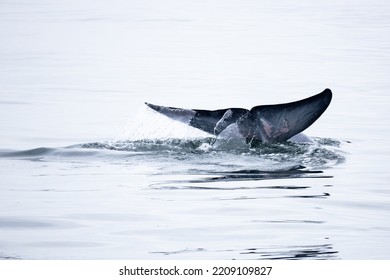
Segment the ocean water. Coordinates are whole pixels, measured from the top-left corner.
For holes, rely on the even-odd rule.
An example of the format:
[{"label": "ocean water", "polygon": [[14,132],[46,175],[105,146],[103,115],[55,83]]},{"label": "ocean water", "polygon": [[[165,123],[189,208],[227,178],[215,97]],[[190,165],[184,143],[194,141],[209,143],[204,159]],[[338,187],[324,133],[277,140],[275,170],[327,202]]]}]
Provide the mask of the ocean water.
[{"label": "ocean water", "polygon": [[[43,0],[21,1],[1,0],[0,8],[0,259],[390,259],[390,250],[389,121],[390,89],[390,3],[384,0],[272,1],[183,1],[175,0],[119,1],[55,1]],[[169,119],[147,108],[144,102],[184,108],[213,109],[233,107],[249,108],[262,104],[275,104],[298,100],[320,92],[326,88],[333,89],[333,99],[329,109],[304,133],[314,138],[313,144],[297,143],[266,144],[252,147],[227,142],[216,148],[212,136]]]}]

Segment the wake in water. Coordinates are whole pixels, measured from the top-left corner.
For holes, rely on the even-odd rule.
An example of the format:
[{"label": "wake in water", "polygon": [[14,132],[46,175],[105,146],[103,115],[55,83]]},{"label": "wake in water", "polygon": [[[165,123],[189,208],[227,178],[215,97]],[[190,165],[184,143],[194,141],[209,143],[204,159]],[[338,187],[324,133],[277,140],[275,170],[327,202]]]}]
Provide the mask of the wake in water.
[{"label": "wake in water", "polygon": [[272,161],[276,164],[281,164],[292,163],[295,167],[296,165],[314,168],[318,166],[322,168],[342,163],[345,159],[340,148],[341,142],[333,139],[325,138],[314,138],[314,143],[298,143],[290,142],[266,144],[257,144],[254,146],[247,145],[245,149],[243,146],[235,147],[227,140],[222,150],[221,145],[214,147],[215,138],[204,138],[202,139],[167,139],[163,140],[155,139],[150,139],[131,141],[127,141],[99,142],[83,144],[79,146],[84,149],[107,150],[126,152],[136,155],[144,155],[148,154],[150,157],[163,155],[171,158],[180,157],[187,155],[189,159],[199,156],[210,156],[210,158],[221,157],[234,157],[251,158],[260,161]]},{"label": "wake in water", "polygon": [[287,141],[280,143],[246,143],[234,138],[227,138],[215,137],[194,128],[166,118],[162,118],[159,114],[142,109],[133,120],[128,124],[117,139],[111,141],[77,144],[62,148],[50,148],[42,147],[28,150],[16,151],[0,151],[0,157],[7,158],[14,158],[45,161],[63,161],[76,159],[80,161],[99,160],[110,162],[114,161],[135,162],[146,164],[150,162],[158,162],[162,165],[170,165],[175,166],[186,163],[192,166],[208,166],[208,171],[252,170],[270,171],[304,169],[309,170],[322,169],[342,163],[345,159],[341,147],[342,142],[334,139],[326,138],[314,138],[311,143],[300,143]]},{"label": "wake in water", "polygon": [[149,139],[130,141],[123,140],[78,144],[61,148],[52,148],[42,147],[33,149],[16,151],[12,150],[6,150],[0,151],[0,158],[16,158],[30,160],[51,161],[82,160],[87,161],[92,160],[115,161],[137,161],[144,164],[151,162],[181,163],[221,166],[234,166],[239,169],[251,170],[258,169],[270,171],[295,169],[298,165],[300,169],[322,169],[342,163],[345,159],[340,148],[341,142],[333,139],[325,138],[315,138],[313,143],[297,143],[291,142],[251,145],[235,147],[227,141],[224,145],[214,146],[215,139],[211,138],[193,139]]}]

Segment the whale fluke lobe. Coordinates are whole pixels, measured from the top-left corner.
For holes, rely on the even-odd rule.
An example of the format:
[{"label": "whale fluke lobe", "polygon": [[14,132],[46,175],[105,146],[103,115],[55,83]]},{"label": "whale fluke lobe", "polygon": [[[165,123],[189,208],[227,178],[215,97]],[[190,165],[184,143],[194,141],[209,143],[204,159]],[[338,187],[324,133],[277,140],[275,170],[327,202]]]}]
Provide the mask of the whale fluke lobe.
[{"label": "whale fluke lobe", "polygon": [[184,123],[211,134],[218,135],[232,124],[236,124],[240,134],[249,141],[255,140],[266,143],[271,142],[283,142],[300,133],[316,121],[324,112],[330,104],[332,97],[332,93],[330,89],[325,89],[323,92],[305,99],[293,102],[281,104],[256,106],[249,110],[240,108],[232,108],[209,111],[210,110],[186,109],[171,107],[167,107],[145,103],[150,108],[170,118]]},{"label": "whale fluke lobe", "polygon": [[206,132],[212,134],[217,135],[225,129],[229,125],[235,122],[242,116],[248,112],[248,109],[235,108],[215,110],[181,109],[183,108],[167,107],[152,104],[145,102],[146,105],[152,109],[172,119],[179,121]]},{"label": "whale fluke lobe", "polygon": [[258,140],[265,143],[270,142],[278,142],[285,141],[309,127],[312,124],[321,116],[330,104],[332,97],[332,93],[329,89],[325,89],[322,93],[313,96],[302,100],[289,103],[273,105],[263,105],[254,107],[245,115],[237,121],[239,131],[245,138]]}]

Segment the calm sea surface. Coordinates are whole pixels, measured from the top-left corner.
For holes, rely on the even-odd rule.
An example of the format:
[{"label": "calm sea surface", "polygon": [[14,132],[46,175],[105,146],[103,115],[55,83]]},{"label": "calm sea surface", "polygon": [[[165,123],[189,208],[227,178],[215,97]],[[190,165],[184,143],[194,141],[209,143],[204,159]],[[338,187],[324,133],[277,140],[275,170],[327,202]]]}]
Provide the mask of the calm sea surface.
[{"label": "calm sea surface", "polygon": [[[390,259],[390,175],[389,171],[390,105],[390,2],[385,0],[271,1],[181,1],[177,0],[161,1],[97,1],[1,0],[0,8],[0,259]],[[252,148],[228,142],[216,148],[210,135],[170,120],[146,108],[143,102],[186,108],[216,109],[231,107],[251,108],[256,105],[281,103],[298,100],[320,92],[329,87],[334,93],[332,102],[325,114],[305,132],[315,140],[314,144],[270,144]]]}]

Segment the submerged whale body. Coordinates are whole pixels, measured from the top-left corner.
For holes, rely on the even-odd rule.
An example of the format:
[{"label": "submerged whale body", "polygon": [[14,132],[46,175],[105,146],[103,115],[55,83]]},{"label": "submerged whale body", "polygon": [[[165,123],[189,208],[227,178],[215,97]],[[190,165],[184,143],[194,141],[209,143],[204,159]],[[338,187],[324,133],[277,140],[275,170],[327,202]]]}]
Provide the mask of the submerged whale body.
[{"label": "submerged whale body", "polygon": [[167,107],[145,103],[150,108],[174,120],[176,120],[211,134],[218,136],[233,132],[242,137],[249,143],[254,141],[263,143],[278,142],[282,142],[291,139],[300,139],[304,138],[301,133],[318,119],[324,112],[330,104],[332,97],[332,93],[330,89],[325,89],[324,91],[308,98],[293,102],[281,104],[256,106],[249,110],[240,108],[233,108],[214,110],[182,109],[182,108]]}]

